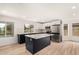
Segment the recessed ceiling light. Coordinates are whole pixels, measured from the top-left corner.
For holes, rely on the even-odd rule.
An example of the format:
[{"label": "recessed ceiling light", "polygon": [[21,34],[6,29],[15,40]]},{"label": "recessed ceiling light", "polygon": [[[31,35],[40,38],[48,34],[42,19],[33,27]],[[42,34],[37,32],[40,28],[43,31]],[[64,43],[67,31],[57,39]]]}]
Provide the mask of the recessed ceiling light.
[{"label": "recessed ceiling light", "polygon": [[72,9],[76,9],[76,6],[72,6]]}]

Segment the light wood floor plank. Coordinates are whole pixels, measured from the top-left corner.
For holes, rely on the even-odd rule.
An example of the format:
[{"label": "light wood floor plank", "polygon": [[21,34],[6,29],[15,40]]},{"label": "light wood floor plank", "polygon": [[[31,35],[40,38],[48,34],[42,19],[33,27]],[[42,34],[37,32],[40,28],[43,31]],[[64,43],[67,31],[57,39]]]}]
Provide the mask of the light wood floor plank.
[{"label": "light wood floor plank", "polygon": [[[65,41],[60,43],[52,42],[50,43],[52,44],[47,47],[41,50],[34,55],[79,55],[79,43],[77,42],[67,41]],[[11,45],[0,47],[0,55],[33,55],[25,48],[25,44],[14,44],[12,45]]]}]

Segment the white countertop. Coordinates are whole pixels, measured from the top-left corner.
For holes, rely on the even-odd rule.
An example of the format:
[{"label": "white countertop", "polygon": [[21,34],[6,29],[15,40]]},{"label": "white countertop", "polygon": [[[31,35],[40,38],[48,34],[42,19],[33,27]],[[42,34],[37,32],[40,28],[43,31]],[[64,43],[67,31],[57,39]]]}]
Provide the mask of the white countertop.
[{"label": "white countertop", "polygon": [[54,34],[34,34],[32,35],[26,35],[24,36],[30,37],[36,39],[37,39],[50,36]]}]

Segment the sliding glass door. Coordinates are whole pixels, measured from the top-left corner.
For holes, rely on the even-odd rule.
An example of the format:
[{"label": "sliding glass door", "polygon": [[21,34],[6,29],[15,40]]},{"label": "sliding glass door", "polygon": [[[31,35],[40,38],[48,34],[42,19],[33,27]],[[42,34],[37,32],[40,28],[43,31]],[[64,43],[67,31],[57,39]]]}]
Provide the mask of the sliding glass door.
[{"label": "sliding glass door", "polygon": [[14,34],[14,24],[9,22],[9,23],[0,22],[0,37],[13,36]]}]

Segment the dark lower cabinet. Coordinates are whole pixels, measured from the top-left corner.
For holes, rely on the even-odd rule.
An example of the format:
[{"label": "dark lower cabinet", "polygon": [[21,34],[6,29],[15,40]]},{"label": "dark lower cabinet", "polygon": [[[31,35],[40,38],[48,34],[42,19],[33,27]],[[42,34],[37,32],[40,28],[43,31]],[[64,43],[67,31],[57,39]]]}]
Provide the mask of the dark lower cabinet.
[{"label": "dark lower cabinet", "polygon": [[51,41],[54,42],[62,42],[62,37],[58,34],[53,34],[55,35],[51,36]]},{"label": "dark lower cabinet", "polygon": [[25,43],[25,35],[30,35],[34,34],[32,35],[37,34],[42,34],[40,33],[30,33],[26,34],[20,34],[16,35],[18,36],[18,43],[20,44]]},{"label": "dark lower cabinet", "polygon": [[52,36],[51,37],[51,41],[55,42],[59,42],[59,35],[55,34]]},{"label": "dark lower cabinet", "polygon": [[47,37],[36,39],[28,37],[25,37],[25,39],[26,49],[32,53],[33,54],[34,54],[47,46],[50,45],[50,37]]},{"label": "dark lower cabinet", "polygon": [[[51,33],[52,34],[54,35],[50,36],[50,40],[53,42],[62,42],[62,36],[58,33]],[[18,43],[20,44],[25,43],[25,35],[33,35],[31,34],[18,34]],[[33,36],[35,34],[34,32]],[[50,34],[50,33],[49,33],[49,34]]]},{"label": "dark lower cabinet", "polygon": [[47,33],[50,34],[54,34],[50,36],[50,40],[53,42],[62,42],[62,35],[59,34],[61,33]]},{"label": "dark lower cabinet", "polygon": [[20,44],[25,43],[25,34],[18,34],[18,43]]}]

